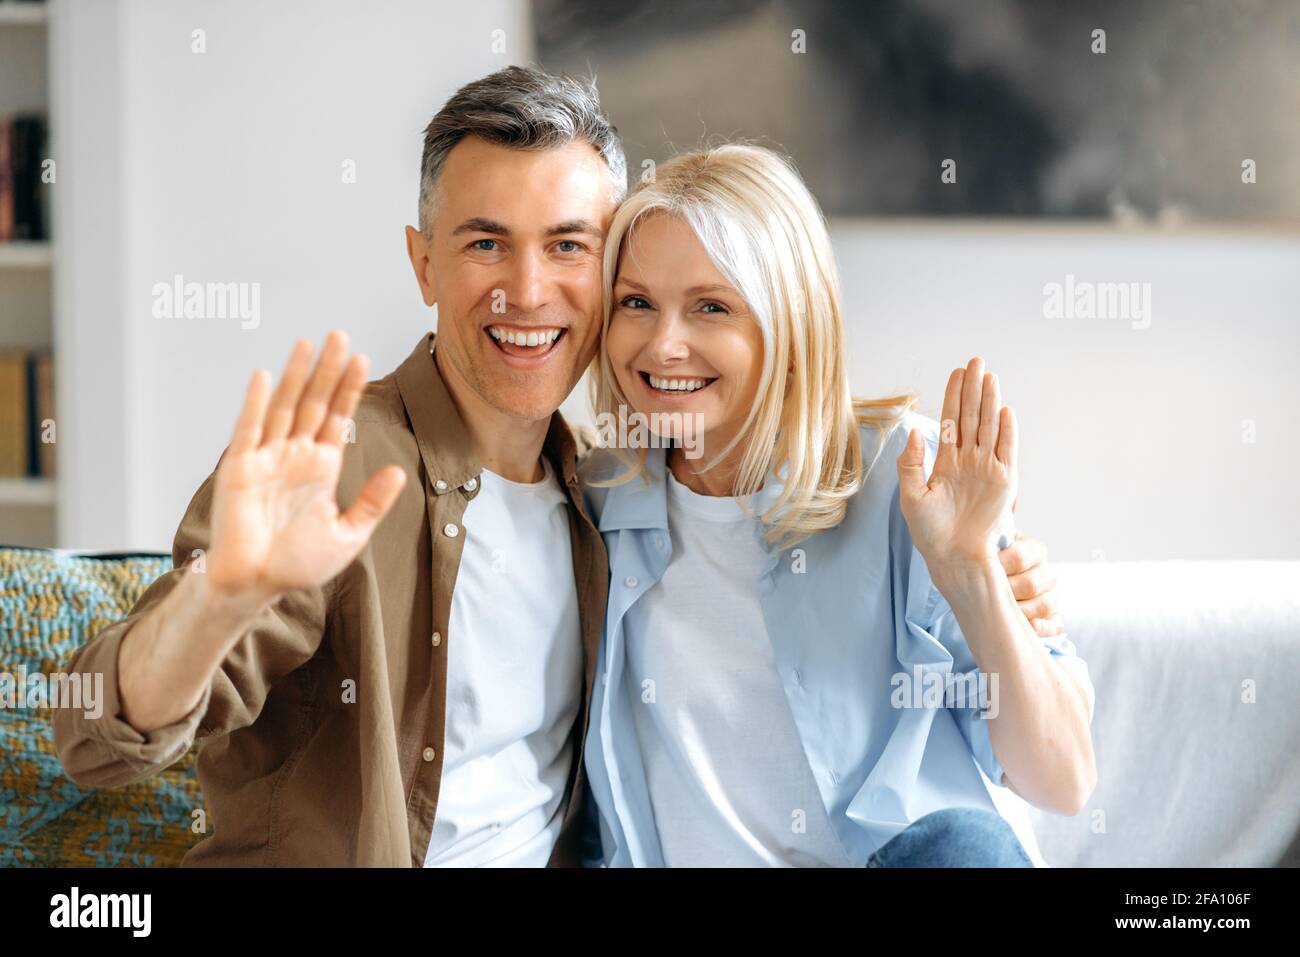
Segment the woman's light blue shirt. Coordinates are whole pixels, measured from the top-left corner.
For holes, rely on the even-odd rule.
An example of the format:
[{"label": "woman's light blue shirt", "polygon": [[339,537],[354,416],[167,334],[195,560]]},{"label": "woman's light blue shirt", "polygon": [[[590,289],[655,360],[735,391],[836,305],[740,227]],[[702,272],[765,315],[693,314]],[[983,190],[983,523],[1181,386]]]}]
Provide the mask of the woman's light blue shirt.
[{"label": "woman's light blue shirt", "polygon": [[[976,663],[951,609],[933,583],[900,510],[896,461],[912,427],[925,435],[925,474],[932,470],[939,434],[935,420],[910,412],[883,440],[874,425],[861,427],[864,464],[872,466],[861,490],[850,499],[843,523],[779,552],[764,542],[764,526],[756,521],[754,530],[769,557],[758,586],[775,662],[808,762],[833,827],[852,865],[863,866],[870,854],[913,821],[931,811],[950,806],[982,807],[1003,814],[1036,864],[1044,867],[1022,798],[1002,785],[1003,773],[979,707],[894,706],[901,680],[918,693],[925,674],[979,676]],[[599,818],[602,863],[607,866],[664,866],[631,708],[639,705],[626,664],[625,632],[628,616],[638,614],[638,600],[659,582],[671,557],[665,484],[666,450],[650,449],[647,466],[648,488],[640,477],[609,488],[583,487],[608,550],[611,574],[606,624],[599,654],[585,755],[586,767]],[[1065,635],[1041,640],[1044,649],[1088,682],[1086,665]],[[587,482],[618,475],[624,468],[608,450],[597,450],[583,465]],[[780,490],[771,476],[753,502],[760,514]]]}]

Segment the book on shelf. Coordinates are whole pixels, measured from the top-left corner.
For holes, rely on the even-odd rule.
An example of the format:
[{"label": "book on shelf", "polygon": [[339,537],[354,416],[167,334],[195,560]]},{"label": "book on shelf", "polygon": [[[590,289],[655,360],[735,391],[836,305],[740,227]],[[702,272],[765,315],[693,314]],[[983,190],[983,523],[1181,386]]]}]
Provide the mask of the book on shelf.
[{"label": "book on shelf", "polygon": [[47,122],[43,114],[25,113],[0,117],[0,242],[20,240],[40,241],[49,239],[47,191],[42,180],[43,164],[46,159]]},{"label": "book on shelf", "polygon": [[55,431],[53,359],[49,351],[0,351],[0,478],[31,477],[52,478],[55,473]]}]

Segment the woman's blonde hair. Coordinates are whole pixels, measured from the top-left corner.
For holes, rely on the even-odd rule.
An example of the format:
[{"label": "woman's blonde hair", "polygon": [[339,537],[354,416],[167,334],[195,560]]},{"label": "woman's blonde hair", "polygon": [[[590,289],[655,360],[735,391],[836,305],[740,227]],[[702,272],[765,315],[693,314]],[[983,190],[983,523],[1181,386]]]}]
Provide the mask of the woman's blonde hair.
[{"label": "woman's blonde hair", "polygon": [[[871,466],[864,468],[858,425],[871,423],[884,437],[918,401],[915,392],[872,400],[853,399],[846,371],[839,284],[826,223],[818,205],[791,164],[772,150],[749,144],[733,143],[679,155],[656,169],[653,180],[640,184],[616,212],[606,241],[603,266],[604,308],[603,343],[613,311],[613,290],[622,247],[633,229],[645,216],[677,216],[694,230],[714,263],[745,301],[763,333],[763,366],[756,399],[738,435],[705,464],[704,471],[720,462],[742,441],[746,443],[732,491],[745,502],[772,473],[784,479],[784,487],[761,516],[770,543],[782,549],[843,521],[848,498],[859,490]],[[591,370],[591,400],[599,420],[623,421],[631,410],[603,347]],[[643,473],[649,450],[643,447],[636,451],[618,450],[630,469],[616,478],[592,484],[614,486]]]}]

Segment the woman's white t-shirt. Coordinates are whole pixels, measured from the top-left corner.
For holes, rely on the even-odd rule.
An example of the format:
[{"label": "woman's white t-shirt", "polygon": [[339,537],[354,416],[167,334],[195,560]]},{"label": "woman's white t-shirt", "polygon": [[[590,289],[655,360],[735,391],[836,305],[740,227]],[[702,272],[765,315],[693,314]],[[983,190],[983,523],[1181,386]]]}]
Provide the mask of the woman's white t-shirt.
[{"label": "woman's white t-shirt", "polygon": [[669,866],[848,866],[847,857],[828,820],[777,671],[760,602],[759,581],[767,558],[755,534],[755,523],[734,498],[703,496],[681,484],[668,472],[667,497],[672,556],[661,580],[646,592],[627,614],[626,627],[631,703],[664,862]]}]

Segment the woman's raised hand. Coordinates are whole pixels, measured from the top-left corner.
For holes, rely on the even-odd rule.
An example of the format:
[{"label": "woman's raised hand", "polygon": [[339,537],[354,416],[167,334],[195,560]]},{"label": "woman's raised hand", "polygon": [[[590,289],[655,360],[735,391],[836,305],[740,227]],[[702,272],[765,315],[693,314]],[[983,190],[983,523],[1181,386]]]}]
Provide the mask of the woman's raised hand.
[{"label": "woman's raised hand", "polygon": [[1002,514],[1015,502],[1018,486],[1018,428],[1012,408],[1002,406],[997,375],[984,372],[984,361],[976,355],[965,368],[952,371],[944,397],[939,448],[928,482],[924,474],[924,438],[913,429],[898,460],[901,509],[915,544],[931,568],[947,562],[997,559],[996,539]]},{"label": "woman's raised hand", "polygon": [[403,487],[407,475],[398,465],[387,466],[370,477],[346,512],[340,513],[336,498],[347,430],[366,382],[368,363],[364,355],[348,356],[348,338],[337,329],[329,334],[314,370],[311,365],[313,346],[307,339],[298,341],[273,396],[269,372],[260,369],[253,373],[232,439],[217,470],[206,569],[210,584],[222,594],[266,602],[289,590],[319,586],[337,574],[358,554]]}]

